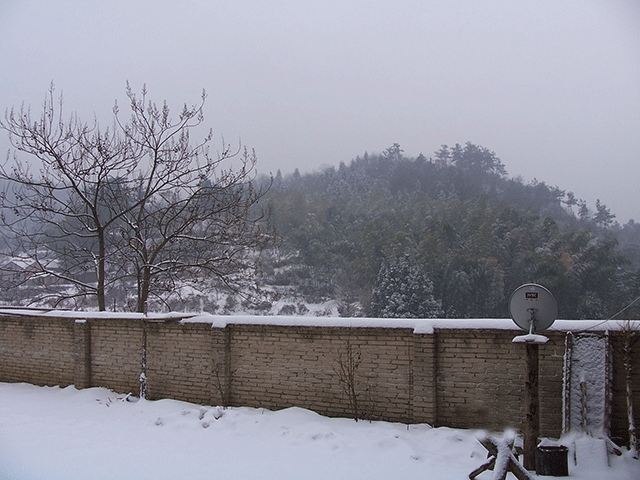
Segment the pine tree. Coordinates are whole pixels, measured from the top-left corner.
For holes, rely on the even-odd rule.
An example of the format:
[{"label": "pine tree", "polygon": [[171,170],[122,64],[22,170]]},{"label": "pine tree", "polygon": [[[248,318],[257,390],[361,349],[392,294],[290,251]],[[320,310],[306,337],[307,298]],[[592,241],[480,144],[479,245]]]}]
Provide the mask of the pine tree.
[{"label": "pine tree", "polygon": [[440,301],[436,300],[433,295],[433,284],[420,267],[413,262],[407,254],[403,258],[389,263],[385,261],[379,272],[371,304],[371,312],[373,316],[381,318],[437,318],[443,315]]}]

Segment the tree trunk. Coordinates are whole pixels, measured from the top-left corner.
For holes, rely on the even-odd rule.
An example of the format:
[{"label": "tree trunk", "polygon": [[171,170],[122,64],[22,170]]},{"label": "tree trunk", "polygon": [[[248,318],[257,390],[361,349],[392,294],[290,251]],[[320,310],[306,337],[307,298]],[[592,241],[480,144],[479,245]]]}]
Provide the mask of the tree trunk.
[{"label": "tree trunk", "polygon": [[137,309],[138,313],[147,313],[147,306],[149,293],[150,289],[151,275],[151,268],[148,266],[144,266],[142,269],[142,273],[139,277],[139,283],[138,290],[139,292]]},{"label": "tree trunk", "polygon": [[105,245],[104,230],[100,230],[98,233],[98,242],[99,244],[97,272],[97,289],[96,293],[99,311],[106,311],[105,286]]}]

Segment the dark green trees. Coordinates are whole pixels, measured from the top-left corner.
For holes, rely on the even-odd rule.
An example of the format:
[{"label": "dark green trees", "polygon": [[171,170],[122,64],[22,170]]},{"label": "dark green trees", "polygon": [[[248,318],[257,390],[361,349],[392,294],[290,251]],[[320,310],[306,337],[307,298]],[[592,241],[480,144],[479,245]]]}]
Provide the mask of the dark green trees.
[{"label": "dark green trees", "polygon": [[372,316],[380,318],[435,318],[442,317],[443,313],[440,302],[433,297],[433,284],[419,266],[414,263],[408,255],[400,259],[384,263],[379,272],[370,307]]},{"label": "dark green trees", "polygon": [[[320,173],[283,179],[283,187],[270,192],[274,217],[282,219],[278,227],[287,247],[301,253],[304,264],[313,265],[316,283],[328,286],[327,295],[359,300],[369,316],[433,316],[437,303],[443,315],[452,318],[487,317],[508,317],[508,297],[520,284],[532,282],[540,283],[550,289],[558,300],[561,318],[609,318],[639,295],[638,286],[639,230],[633,223],[617,231],[612,216],[603,203],[597,202],[595,215],[578,216],[570,209],[583,203],[558,188],[536,180],[528,184],[516,179],[507,179],[504,166],[494,153],[483,147],[468,143],[464,146],[442,147],[431,160],[421,155],[415,159],[405,157],[399,145],[395,144],[380,155],[366,154],[337,169],[330,168]],[[615,234],[624,234],[624,249],[637,262],[630,265],[616,243]],[[423,299],[427,305],[422,311],[417,299]],[[285,210],[295,212],[294,216],[284,215]]]}]

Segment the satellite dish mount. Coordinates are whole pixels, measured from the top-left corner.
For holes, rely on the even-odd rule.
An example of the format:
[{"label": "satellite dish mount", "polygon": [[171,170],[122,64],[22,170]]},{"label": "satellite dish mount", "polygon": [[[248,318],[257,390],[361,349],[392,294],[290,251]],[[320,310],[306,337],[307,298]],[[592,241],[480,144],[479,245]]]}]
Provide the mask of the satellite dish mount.
[{"label": "satellite dish mount", "polygon": [[529,322],[530,322],[529,333],[530,335],[534,334],[534,329],[536,321],[535,314],[535,313],[537,309],[533,308],[529,308],[528,311],[529,312],[531,316]]}]

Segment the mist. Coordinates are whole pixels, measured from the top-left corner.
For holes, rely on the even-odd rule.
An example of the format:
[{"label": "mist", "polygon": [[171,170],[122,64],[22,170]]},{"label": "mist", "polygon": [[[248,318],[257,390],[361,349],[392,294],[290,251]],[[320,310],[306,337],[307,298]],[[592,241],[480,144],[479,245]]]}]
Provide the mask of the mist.
[{"label": "mist", "polygon": [[[197,103],[203,88],[207,91],[206,124],[212,127],[218,142],[243,143],[257,151],[260,173],[309,172],[350,160],[366,152],[381,152],[394,143],[401,144],[406,156],[431,155],[443,144],[472,142],[495,151],[510,175],[529,181],[537,179],[575,193],[592,207],[597,199],[608,205],[621,223],[637,217],[640,197],[640,5],[637,1],[576,1],[476,2],[457,0],[450,2],[325,2],[313,4],[283,0],[274,2],[242,1],[229,3],[198,0],[180,3],[164,1],[65,2],[4,0],[0,5],[0,61],[3,67],[2,109],[25,103],[37,111],[51,81],[64,96],[66,112],[77,111],[83,119],[109,125],[114,101],[126,105],[125,82],[138,92],[146,84],[151,98],[160,103],[165,99],[177,114],[183,103]],[[8,150],[6,135],[0,135],[0,151]]]}]

